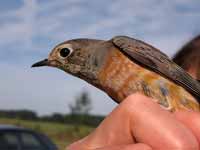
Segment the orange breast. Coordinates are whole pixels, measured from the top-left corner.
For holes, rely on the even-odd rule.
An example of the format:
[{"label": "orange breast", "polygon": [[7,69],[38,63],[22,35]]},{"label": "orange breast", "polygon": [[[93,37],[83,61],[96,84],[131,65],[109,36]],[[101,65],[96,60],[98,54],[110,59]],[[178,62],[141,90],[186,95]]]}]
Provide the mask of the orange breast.
[{"label": "orange breast", "polygon": [[142,93],[147,96],[155,98],[156,102],[167,109],[171,110],[180,109],[186,109],[199,110],[199,105],[190,93],[189,93],[184,89],[165,78],[156,73],[142,67],[136,64],[128,58],[117,49],[113,47],[110,51],[105,62],[98,75],[98,79],[101,85],[101,87],[108,95],[112,97],[115,101],[120,102],[124,99],[129,95],[133,93],[138,92]]}]

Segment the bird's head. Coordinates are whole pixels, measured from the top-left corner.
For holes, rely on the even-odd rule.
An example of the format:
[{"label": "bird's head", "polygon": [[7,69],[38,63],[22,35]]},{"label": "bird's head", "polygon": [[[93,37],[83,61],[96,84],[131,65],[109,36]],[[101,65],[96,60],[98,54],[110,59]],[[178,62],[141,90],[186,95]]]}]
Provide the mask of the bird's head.
[{"label": "bird's head", "polygon": [[32,67],[36,67],[47,66],[55,67],[65,71],[66,72],[86,80],[91,80],[91,78],[94,78],[96,69],[100,64],[101,66],[102,59],[101,55],[97,55],[98,47],[105,41],[100,40],[88,39],[73,39],[75,40],[70,40],[59,44],[52,50],[47,58],[32,65]]}]

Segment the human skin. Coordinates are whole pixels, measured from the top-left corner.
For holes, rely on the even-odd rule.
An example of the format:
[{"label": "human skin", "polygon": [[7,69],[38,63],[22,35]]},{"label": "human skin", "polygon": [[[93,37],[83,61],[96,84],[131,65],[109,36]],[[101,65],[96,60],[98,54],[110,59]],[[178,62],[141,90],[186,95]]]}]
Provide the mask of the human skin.
[{"label": "human skin", "polygon": [[171,113],[166,110],[162,108],[150,98],[144,96],[140,94],[136,93],[128,97],[111,112],[93,132],[86,137],[70,145],[67,149],[70,150],[136,150],[200,150],[199,146],[200,140],[200,112],[184,111],[179,111]]}]

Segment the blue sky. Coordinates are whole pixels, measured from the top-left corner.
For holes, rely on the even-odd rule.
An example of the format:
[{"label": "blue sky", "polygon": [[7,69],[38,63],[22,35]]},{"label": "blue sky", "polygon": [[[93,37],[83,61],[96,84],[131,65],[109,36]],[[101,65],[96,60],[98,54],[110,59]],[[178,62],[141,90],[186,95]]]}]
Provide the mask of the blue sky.
[{"label": "blue sky", "polygon": [[45,58],[54,46],[60,42],[73,38],[78,38],[82,37],[104,39],[109,39],[116,35],[128,35],[145,41],[160,49],[167,54],[171,56],[186,42],[200,33],[200,0],[174,0],[172,1],[162,0],[77,0],[13,0],[11,1],[0,1],[0,68],[1,72],[0,81],[0,109],[18,109],[25,108],[34,110],[41,114],[48,114],[54,112],[58,112],[63,113],[68,112],[68,103],[72,102],[76,94],[84,90],[89,91],[93,100],[93,113],[97,113],[106,114],[112,110],[116,105],[104,93],[81,80],[66,74],[56,69],[50,68],[31,69],[30,67],[33,62]]}]

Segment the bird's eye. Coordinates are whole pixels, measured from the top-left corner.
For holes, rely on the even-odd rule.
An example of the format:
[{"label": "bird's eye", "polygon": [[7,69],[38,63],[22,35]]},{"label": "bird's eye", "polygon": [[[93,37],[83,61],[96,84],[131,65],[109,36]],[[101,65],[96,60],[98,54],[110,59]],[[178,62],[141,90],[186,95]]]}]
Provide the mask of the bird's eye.
[{"label": "bird's eye", "polygon": [[60,56],[64,58],[68,56],[71,52],[72,51],[68,48],[62,48],[60,51]]}]

